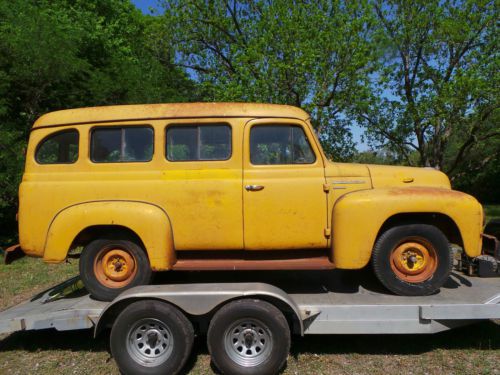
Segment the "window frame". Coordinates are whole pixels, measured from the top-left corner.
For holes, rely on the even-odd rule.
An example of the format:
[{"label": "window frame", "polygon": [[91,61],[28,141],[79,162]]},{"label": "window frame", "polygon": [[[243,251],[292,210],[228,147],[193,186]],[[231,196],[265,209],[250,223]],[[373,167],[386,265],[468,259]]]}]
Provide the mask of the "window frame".
[{"label": "window frame", "polygon": [[[75,164],[80,158],[80,133],[77,128],[70,128],[68,129],[64,129],[56,131],[47,135],[40,140],[37,144],[35,149],[34,158],[35,162],[39,165],[66,165]],[[78,148],[77,157],[74,161],[65,162],[45,163],[40,162],[38,157],[38,153],[42,145],[50,138],[57,135],[65,133],[69,133],[72,132],[76,132],[77,136],[77,144]]]},{"label": "window frame", "polygon": [[[228,161],[232,158],[233,154],[233,129],[230,123],[226,122],[205,122],[201,123],[175,123],[169,124],[165,126],[164,141],[164,157],[166,161],[174,163],[195,162],[223,162]],[[189,159],[181,160],[172,160],[168,158],[168,133],[169,129],[174,128],[185,128],[194,127],[198,129],[197,134],[197,138],[200,139],[199,129],[204,126],[221,126],[229,128],[229,154],[227,158],[223,159],[203,159],[187,160]],[[199,149],[199,143],[198,146]]]},{"label": "window frame", "polygon": [[[309,166],[314,164],[318,161],[318,157],[313,146],[308,136],[306,129],[301,124],[293,123],[281,123],[268,122],[264,123],[252,124],[249,130],[248,137],[248,161],[251,166],[260,167],[285,166]],[[271,127],[273,126],[285,126],[291,128],[296,127],[302,130],[308,145],[314,157],[314,160],[308,163],[284,163],[262,164],[254,164],[252,161],[252,132],[254,128],[258,127],[262,128]]]},{"label": "window frame", "polygon": [[[154,160],[155,152],[155,129],[151,124],[147,124],[129,125],[131,124],[123,125],[118,124],[116,125],[110,125],[94,126],[89,129],[88,155],[91,162],[95,164],[111,164],[134,163],[148,163]],[[95,130],[108,129],[118,129],[123,130],[126,128],[148,128],[152,130],[152,151],[150,159],[146,160],[127,160],[109,161],[111,162],[103,161],[97,161],[93,159],[92,151],[93,149],[93,134]],[[121,138],[121,142],[123,142],[124,134],[122,131]],[[121,153],[122,151],[123,145],[121,143],[120,148]]]}]

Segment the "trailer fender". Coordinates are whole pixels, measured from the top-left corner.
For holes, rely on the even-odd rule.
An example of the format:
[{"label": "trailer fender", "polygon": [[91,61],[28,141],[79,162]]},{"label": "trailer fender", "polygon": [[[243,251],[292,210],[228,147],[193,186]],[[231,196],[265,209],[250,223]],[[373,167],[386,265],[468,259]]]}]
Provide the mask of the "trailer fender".
[{"label": "trailer fender", "polygon": [[44,252],[44,261],[51,263],[61,262],[65,259],[73,241],[77,235],[87,228],[101,225],[110,226],[121,226],[127,228],[136,234],[144,244],[152,269],[157,271],[169,269],[176,261],[174,249],[172,227],[167,213],[160,207],[150,203],[135,201],[107,200],[99,201],[85,202],[70,206],[58,212],[49,227]]},{"label": "trailer fender", "polygon": [[155,285],[138,286],[125,291],[114,300],[103,310],[95,324],[95,337],[106,326],[110,324],[116,315],[132,302],[150,299],[165,301],[177,307],[190,316],[198,316],[210,314],[229,301],[242,298],[256,298],[265,300],[273,304],[281,310],[291,313],[294,325],[299,334],[304,335],[304,327],[303,320],[308,317],[307,312],[302,313],[292,298],[284,291],[274,286],[263,283],[243,283],[225,284],[222,288],[219,283],[201,284]]}]

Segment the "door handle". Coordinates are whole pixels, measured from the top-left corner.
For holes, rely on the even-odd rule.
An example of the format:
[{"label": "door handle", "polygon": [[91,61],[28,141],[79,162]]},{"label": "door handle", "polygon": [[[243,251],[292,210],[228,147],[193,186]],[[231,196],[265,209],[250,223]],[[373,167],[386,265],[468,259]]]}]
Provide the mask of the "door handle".
[{"label": "door handle", "polygon": [[264,189],[264,186],[260,185],[245,185],[245,189],[248,191],[260,191]]}]

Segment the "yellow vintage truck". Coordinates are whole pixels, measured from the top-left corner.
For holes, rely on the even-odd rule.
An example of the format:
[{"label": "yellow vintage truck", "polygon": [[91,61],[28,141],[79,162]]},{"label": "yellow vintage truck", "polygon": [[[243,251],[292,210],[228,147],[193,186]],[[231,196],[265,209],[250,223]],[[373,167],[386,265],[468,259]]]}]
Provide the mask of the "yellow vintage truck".
[{"label": "yellow vintage truck", "polygon": [[426,295],[436,292],[449,276],[453,262],[450,243],[461,247],[467,259],[481,255],[484,218],[481,205],[471,196],[451,189],[446,175],[434,169],[338,163],[327,160],[311,125],[308,114],[299,108],[280,105],[228,103],[188,103],[99,107],[64,110],[46,114],[36,121],[30,134],[24,175],[19,191],[19,226],[20,248],[27,255],[43,258],[46,263],[64,262],[71,250],[83,247],[80,258],[80,275],[87,289],[96,299],[111,300],[125,289],[150,282],[153,271],[182,270],[221,270],[360,269],[371,263],[378,279],[393,293],[404,295]]}]

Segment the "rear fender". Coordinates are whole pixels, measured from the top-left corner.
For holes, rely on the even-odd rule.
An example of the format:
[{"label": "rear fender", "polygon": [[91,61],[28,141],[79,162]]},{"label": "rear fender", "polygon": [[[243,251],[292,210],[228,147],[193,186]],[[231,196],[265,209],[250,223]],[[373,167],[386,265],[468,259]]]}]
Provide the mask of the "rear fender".
[{"label": "rear fender", "polygon": [[44,261],[51,263],[62,262],[66,257],[72,243],[79,233],[89,227],[102,225],[111,226],[115,225],[125,227],[131,230],[140,238],[146,249],[152,269],[157,271],[170,269],[176,260],[175,256],[171,223],[167,213],[160,207],[146,202],[130,201],[91,201],[70,206],[60,211],[55,217],[50,225],[47,236],[44,254]]}]

